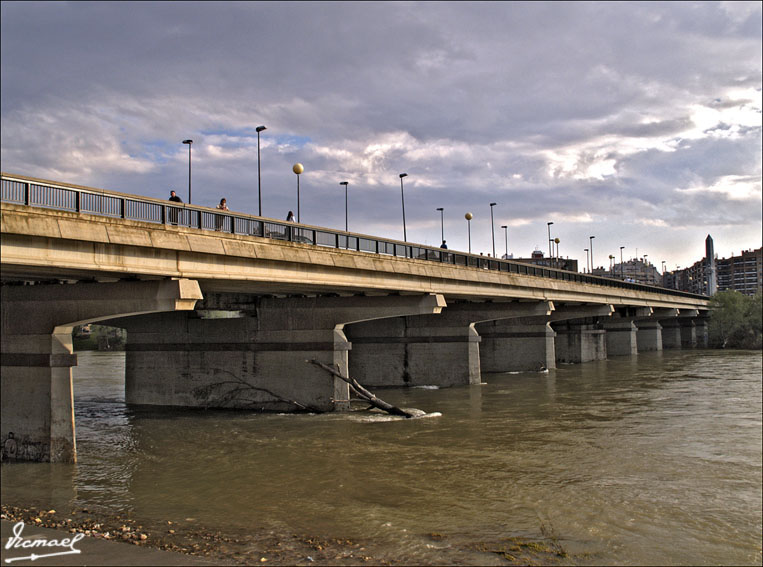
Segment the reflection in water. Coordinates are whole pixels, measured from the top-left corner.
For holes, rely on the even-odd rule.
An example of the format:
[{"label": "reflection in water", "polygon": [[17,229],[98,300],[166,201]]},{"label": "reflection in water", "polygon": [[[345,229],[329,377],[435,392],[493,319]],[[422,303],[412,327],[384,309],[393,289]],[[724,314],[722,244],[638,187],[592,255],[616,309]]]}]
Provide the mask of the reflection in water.
[{"label": "reflection in water", "polygon": [[443,414],[435,418],[404,420],[368,414],[279,415],[224,411],[188,411],[163,408],[127,408],[124,403],[122,370],[125,358],[119,353],[80,353],[75,375],[75,402],[80,462],[76,465],[19,464],[2,467],[3,503],[83,507],[126,512],[143,521],[192,518],[230,533],[261,527],[322,536],[373,538],[404,563],[427,555],[425,533],[447,534],[449,541],[481,541],[512,536],[541,538],[541,525],[555,533],[578,563],[683,564],[759,564],[761,537],[761,353],[698,351],[668,351],[558,368],[547,373],[485,374],[482,385],[435,390],[386,389],[381,396],[393,404]]}]

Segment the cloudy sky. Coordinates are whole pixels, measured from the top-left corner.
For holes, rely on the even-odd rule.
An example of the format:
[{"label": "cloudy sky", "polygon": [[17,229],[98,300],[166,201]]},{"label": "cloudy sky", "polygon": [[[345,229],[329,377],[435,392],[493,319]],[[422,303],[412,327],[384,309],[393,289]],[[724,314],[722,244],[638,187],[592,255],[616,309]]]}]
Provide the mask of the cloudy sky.
[{"label": "cloudy sky", "polygon": [[445,237],[451,249],[467,250],[466,212],[472,212],[472,251],[492,253],[490,202],[494,206],[496,250],[503,255],[507,225],[510,254],[527,257],[535,247],[548,251],[547,221],[563,255],[579,259],[583,267],[592,234],[595,264],[609,266],[608,255],[647,256],[658,268],[690,265],[704,256],[704,238],[711,233],[719,257],[761,246],[761,2],[572,3],[562,2],[213,2],[2,2],[1,101],[2,171],[162,198],[173,188],[188,201],[188,149],[180,141],[193,138],[193,203],[212,207],[224,196],[233,211],[257,214],[257,125],[268,126],[261,136],[263,215],[281,219],[296,206],[296,179],[290,166],[301,162],[301,216],[304,223],[343,229],[345,220],[343,180],[349,181],[349,230],[403,239],[399,172],[405,172],[405,201],[408,241],[440,245],[440,207],[444,207]]}]

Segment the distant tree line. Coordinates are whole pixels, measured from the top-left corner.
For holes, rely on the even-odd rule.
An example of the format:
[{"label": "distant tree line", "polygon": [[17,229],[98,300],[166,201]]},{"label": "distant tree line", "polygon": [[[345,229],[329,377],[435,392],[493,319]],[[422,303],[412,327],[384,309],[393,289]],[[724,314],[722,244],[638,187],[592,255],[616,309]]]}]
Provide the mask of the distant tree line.
[{"label": "distant tree line", "polygon": [[75,351],[92,350],[115,350],[119,351],[124,350],[126,339],[126,330],[119,328],[93,324],[75,326],[73,333],[73,347]]},{"label": "distant tree line", "polygon": [[711,300],[711,315],[708,327],[709,347],[716,348],[763,349],[763,292],[751,297],[735,291],[722,291],[713,296]]}]

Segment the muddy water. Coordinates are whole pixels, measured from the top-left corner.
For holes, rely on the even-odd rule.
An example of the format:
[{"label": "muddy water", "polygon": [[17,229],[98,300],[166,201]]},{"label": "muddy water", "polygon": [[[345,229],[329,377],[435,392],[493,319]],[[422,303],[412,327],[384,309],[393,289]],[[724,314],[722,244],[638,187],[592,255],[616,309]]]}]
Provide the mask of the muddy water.
[{"label": "muddy water", "polygon": [[77,465],[17,464],[2,467],[3,504],[85,508],[128,514],[144,522],[187,521],[236,535],[256,529],[330,537],[360,538],[373,544],[377,557],[404,563],[481,563],[486,557],[464,552],[463,545],[512,537],[556,541],[569,555],[563,562],[578,564],[761,564],[761,353],[736,351],[666,351],[560,368],[546,373],[484,374],[484,385],[444,389],[390,389],[376,392],[390,403],[442,414],[410,421],[360,413],[340,415],[267,415],[222,411],[184,411],[127,407],[124,403],[123,354],[83,352],[75,369],[75,399],[79,460]]}]

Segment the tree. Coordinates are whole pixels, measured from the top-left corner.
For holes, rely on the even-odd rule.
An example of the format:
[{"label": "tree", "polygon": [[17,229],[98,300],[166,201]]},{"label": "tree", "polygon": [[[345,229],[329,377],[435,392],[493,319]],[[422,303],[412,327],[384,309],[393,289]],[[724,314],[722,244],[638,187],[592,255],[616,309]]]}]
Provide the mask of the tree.
[{"label": "tree", "polygon": [[735,291],[724,291],[716,294],[711,301],[711,316],[708,329],[710,346],[716,348],[728,348],[759,349],[763,348],[763,294],[759,293],[753,297],[747,296]]}]

